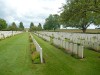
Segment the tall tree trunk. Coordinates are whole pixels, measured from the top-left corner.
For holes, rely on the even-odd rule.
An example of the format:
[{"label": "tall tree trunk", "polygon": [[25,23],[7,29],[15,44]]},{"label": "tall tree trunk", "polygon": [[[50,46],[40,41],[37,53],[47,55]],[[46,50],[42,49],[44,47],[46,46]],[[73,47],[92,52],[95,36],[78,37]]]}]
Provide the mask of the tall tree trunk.
[{"label": "tall tree trunk", "polygon": [[86,25],[83,25],[82,28],[83,33],[85,33],[87,28]]},{"label": "tall tree trunk", "polygon": [[83,33],[86,33],[86,28],[84,28],[83,30],[82,28]]}]

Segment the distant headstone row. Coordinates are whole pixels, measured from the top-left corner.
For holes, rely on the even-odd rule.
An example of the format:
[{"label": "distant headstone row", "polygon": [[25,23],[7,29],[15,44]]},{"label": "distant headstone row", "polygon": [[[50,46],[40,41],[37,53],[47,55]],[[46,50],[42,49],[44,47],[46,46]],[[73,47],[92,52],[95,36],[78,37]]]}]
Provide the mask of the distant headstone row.
[{"label": "distant headstone row", "polygon": [[33,42],[36,47],[37,52],[41,53],[40,54],[41,63],[43,63],[43,55],[42,57],[43,53],[42,55],[42,49],[35,39],[33,37],[30,32],[31,39],[32,37]]},{"label": "distant headstone row", "polygon": [[0,39],[5,39],[5,38],[13,36],[17,34],[22,33],[22,31],[0,31]]},{"label": "distant headstone row", "polygon": [[100,34],[87,34],[77,33],[73,33],[59,32],[36,32],[35,34],[40,37],[48,41],[49,41],[55,45],[63,48],[69,53],[74,54],[72,55],[76,55],[80,58],[83,58],[84,47],[90,48],[95,50],[96,51],[100,51]]}]

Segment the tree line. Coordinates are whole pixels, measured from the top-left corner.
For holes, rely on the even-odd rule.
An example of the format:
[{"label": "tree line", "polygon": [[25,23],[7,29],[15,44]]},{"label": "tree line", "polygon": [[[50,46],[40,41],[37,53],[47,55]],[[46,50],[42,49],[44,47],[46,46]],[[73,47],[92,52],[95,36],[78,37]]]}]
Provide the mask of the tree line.
[{"label": "tree line", "polygon": [[11,26],[10,24],[9,26],[6,22],[6,20],[0,18],[0,30],[5,31],[5,30],[8,31],[12,30],[13,31],[23,31],[24,29],[24,27],[23,22],[20,22],[18,26],[17,26],[15,22],[12,22]]},{"label": "tree line", "polygon": [[[6,20],[0,18],[0,30],[5,31],[5,30],[8,31],[12,30],[13,31],[21,31],[25,30],[25,28],[23,24],[23,22],[20,22],[18,26],[15,22],[12,22],[11,26],[10,24],[9,26],[6,22]],[[34,25],[33,21],[32,23],[31,21],[29,31],[38,31],[42,30],[42,26],[40,22],[38,25],[39,26]]]},{"label": "tree line", "polygon": [[33,21],[32,23],[31,21],[29,31],[41,31],[42,30],[42,26],[40,22],[38,25],[39,26],[34,25]]},{"label": "tree line", "polygon": [[62,4],[64,5],[62,6],[60,15],[55,14],[53,15],[49,15],[48,19],[47,17],[44,24],[44,29],[47,30],[54,30],[60,27],[60,25],[62,25],[66,27],[73,27],[81,29],[83,32],[86,32],[86,29],[92,24],[97,25],[95,26],[100,26],[100,0],[66,0],[66,4]]}]

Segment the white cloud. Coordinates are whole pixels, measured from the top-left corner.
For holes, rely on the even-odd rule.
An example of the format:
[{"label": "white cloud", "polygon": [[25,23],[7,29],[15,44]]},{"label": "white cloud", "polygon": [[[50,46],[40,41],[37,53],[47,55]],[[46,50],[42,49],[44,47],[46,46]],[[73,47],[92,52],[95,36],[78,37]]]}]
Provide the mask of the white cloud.
[{"label": "white cloud", "polygon": [[93,24],[92,24],[86,29],[94,29],[98,26],[96,26]]},{"label": "white cloud", "polygon": [[12,23],[14,21],[18,23],[18,22],[22,21],[25,25],[25,27],[29,27],[29,25],[31,21],[35,23],[36,24],[40,23],[39,22],[43,24],[45,20],[45,18],[47,18],[49,14],[56,14],[59,10],[59,9],[62,5],[63,2],[64,4],[66,0],[0,0],[1,5],[0,6],[1,11],[0,9],[1,14],[0,12],[0,17],[6,19],[8,23]]}]

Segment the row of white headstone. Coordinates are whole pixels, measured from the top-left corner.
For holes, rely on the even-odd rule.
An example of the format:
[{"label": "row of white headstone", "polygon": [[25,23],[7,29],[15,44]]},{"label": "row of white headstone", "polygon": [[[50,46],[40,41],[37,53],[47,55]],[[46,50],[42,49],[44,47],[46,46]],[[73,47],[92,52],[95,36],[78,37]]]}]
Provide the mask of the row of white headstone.
[{"label": "row of white headstone", "polygon": [[83,58],[83,54],[84,48],[82,45],[74,44],[76,43],[71,43],[65,40],[54,38],[53,39],[46,35],[43,35],[35,33],[35,34],[44,39],[48,41],[52,41],[53,44],[59,47],[63,48],[69,53],[73,55],[77,55],[79,58]]},{"label": "row of white headstone", "polygon": [[[47,38],[46,39],[46,40],[50,40],[50,38],[48,38],[53,36],[55,38],[59,38],[63,40],[65,40],[65,38],[70,40],[71,42],[75,43],[79,43],[83,45],[85,47],[87,47],[93,49],[97,51],[100,51],[100,34],[88,34],[76,33],[72,33],[58,32],[37,32],[37,35],[43,38]],[[46,36],[47,36],[48,37],[46,37]]]},{"label": "row of white headstone", "polygon": [[43,54],[42,49],[35,39],[33,37],[31,33],[30,34],[30,35],[34,44],[36,48],[36,51],[40,53],[40,58],[42,64],[43,62],[43,56],[42,52]]},{"label": "row of white headstone", "polygon": [[78,44],[66,41],[65,40],[57,39],[54,38],[53,40],[53,44],[59,47],[63,48],[69,53],[73,55],[77,55],[79,58],[83,58],[84,56],[83,55],[84,47],[82,45],[78,45]]},{"label": "row of white headstone", "polygon": [[0,39],[4,39],[8,37],[14,36],[14,35],[22,33],[22,31],[0,31]]}]

